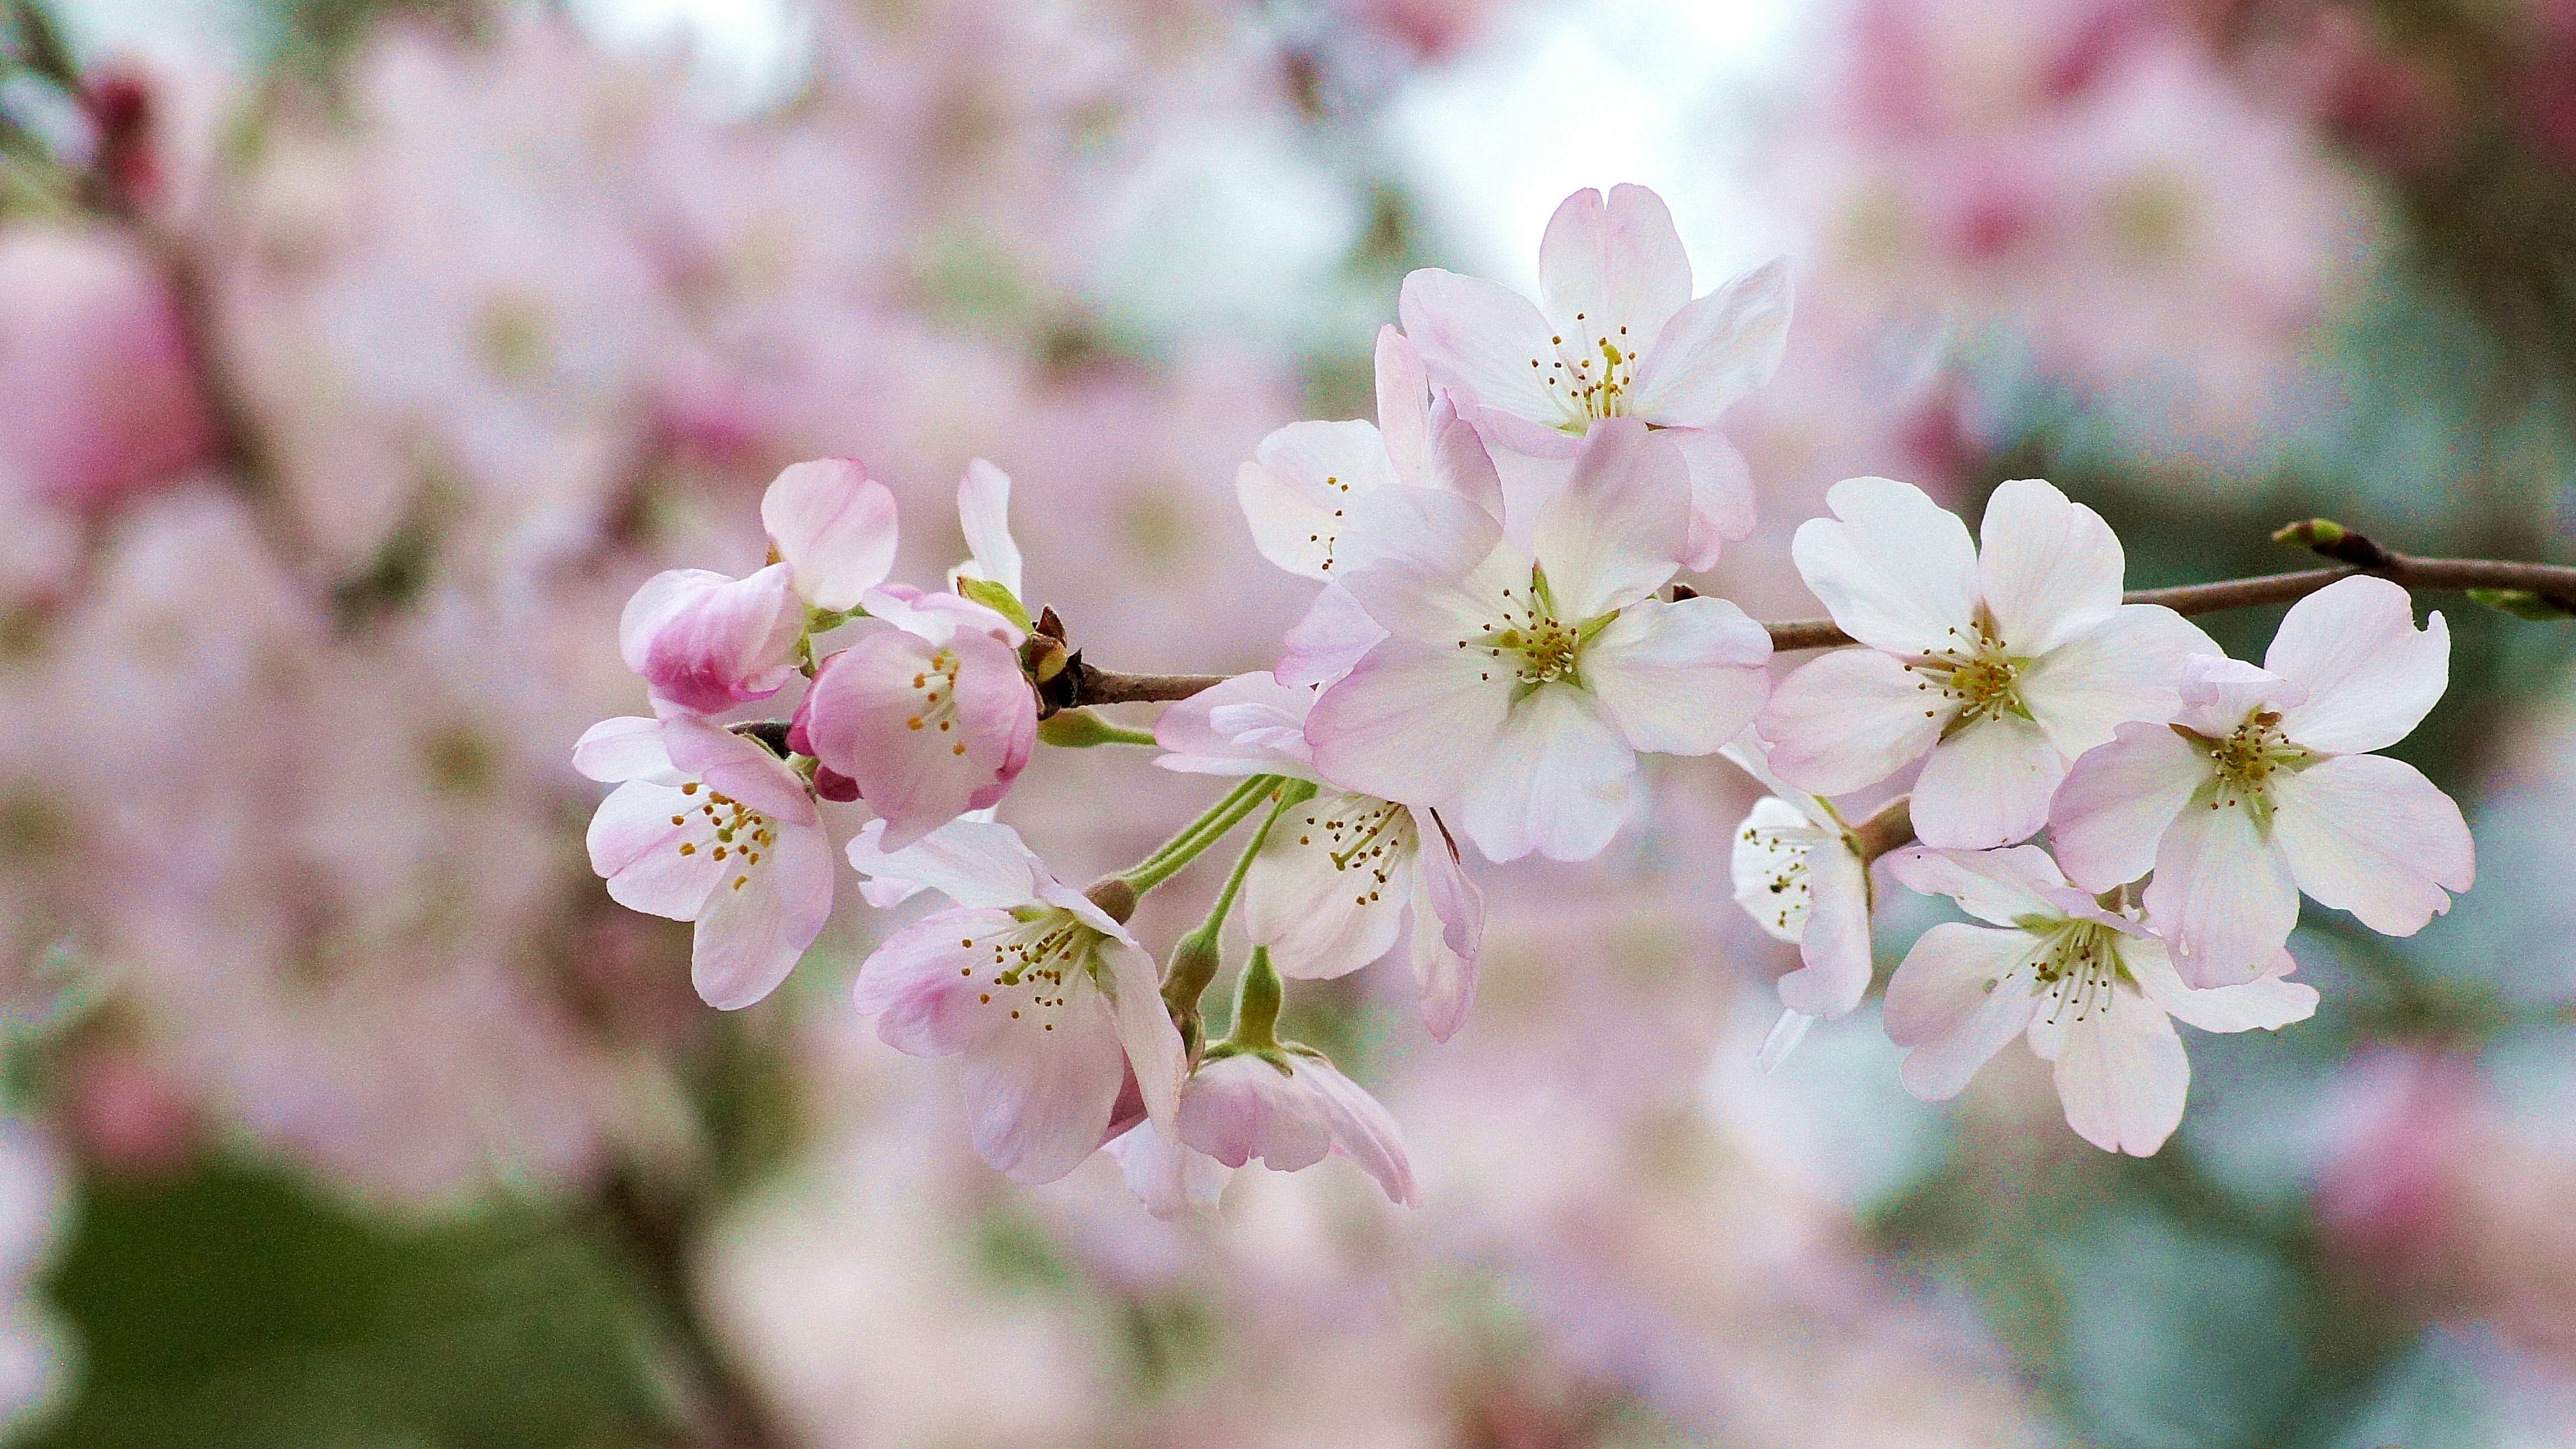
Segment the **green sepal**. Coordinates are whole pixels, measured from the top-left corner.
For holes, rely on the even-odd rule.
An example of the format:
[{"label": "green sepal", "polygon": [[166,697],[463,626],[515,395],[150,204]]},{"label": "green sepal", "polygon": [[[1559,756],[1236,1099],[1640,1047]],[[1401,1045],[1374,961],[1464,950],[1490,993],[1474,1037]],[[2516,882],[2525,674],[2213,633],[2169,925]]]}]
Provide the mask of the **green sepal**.
[{"label": "green sepal", "polygon": [[1152,745],[1157,742],[1151,732],[1124,728],[1109,722],[1087,708],[1058,711],[1038,724],[1037,737],[1041,743],[1064,748],[1088,748],[1106,745]]},{"label": "green sepal", "polygon": [[957,592],[964,597],[999,613],[1024,633],[1034,632],[1034,622],[1026,607],[1011,590],[997,581],[961,576],[954,581]]}]

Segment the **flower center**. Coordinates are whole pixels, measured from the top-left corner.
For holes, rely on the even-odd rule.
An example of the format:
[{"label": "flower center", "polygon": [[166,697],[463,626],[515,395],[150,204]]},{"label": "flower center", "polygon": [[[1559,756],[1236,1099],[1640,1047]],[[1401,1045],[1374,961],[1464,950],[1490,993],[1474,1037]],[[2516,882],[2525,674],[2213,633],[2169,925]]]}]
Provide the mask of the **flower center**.
[{"label": "flower center", "polygon": [[[1989,624],[1981,618],[1973,639],[1955,628],[1949,631],[1954,643],[1904,664],[1907,671],[1918,675],[1917,690],[1936,691],[1939,699],[1958,712],[1948,731],[2011,714],[2028,718],[2028,712],[2018,695],[2018,681],[2029,661],[2010,655]],[[1935,704],[1925,709],[1926,718],[1935,717],[1944,705]]]},{"label": "flower center", "polygon": [[737,870],[720,888],[740,891],[747,886],[752,872],[770,850],[775,833],[769,818],[744,803],[705,787],[701,781],[690,781],[679,787],[684,796],[690,797],[693,808],[671,815],[671,824],[684,829],[675,849],[684,858],[706,852],[714,861],[735,863]]},{"label": "flower center", "polygon": [[[925,670],[911,677],[910,686],[916,697],[914,710],[906,721],[907,728],[916,731],[933,730],[954,735],[957,714],[956,693],[960,666],[957,655],[943,646],[933,656]],[[951,754],[962,756],[967,752],[963,739],[951,739]]]},{"label": "flower center", "polygon": [[1563,333],[1551,337],[1555,357],[1529,359],[1534,370],[1540,371],[1550,395],[1559,399],[1568,416],[1562,430],[1577,433],[1585,431],[1591,421],[1628,415],[1642,354],[1630,348],[1627,327],[1586,332],[1587,315],[1576,314],[1578,329],[1571,344]]},{"label": "flower center", "polygon": [[960,946],[976,952],[977,958],[960,967],[960,976],[972,982],[981,974],[984,983],[977,993],[978,1006],[1007,1013],[1009,1021],[1035,1024],[1049,1033],[1070,998],[1069,987],[1077,975],[1089,974],[1101,934],[1066,911],[1058,909],[1037,912],[983,938],[963,937]]},{"label": "flower center", "polygon": [[1322,845],[1337,872],[1358,874],[1345,887],[1355,891],[1355,905],[1377,904],[1381,892],[1404,857],[1419,845],[1410,810],[1398,804],[1360,795],[1345,794],[1318,798],[1316,810],[1302,817],[1297,844],[1301,846]]},{"label": "flower center", "polygon": [[2268,784],[2273,775],[2295,768],[2307,759],[2307,753],[2292,745],[2279,727],[2281,716],[2277,711],[2259,710],[2250,714],[2238,728],[2222,740],[2203,740],[2216,767],[2220,786],[2216,802],[2232,806],[2248,800],[2268,800]]},{"label": "flower center", "polygon": [[1556,617],[1543,573],[1533,566],[1531,588],[1525,593],[1505,587],[1499,618],[1487,624],[1483,632],[1456,641],[1461,650],[1480,650],[1488,655],[1490,667],[1480,671],[1480,678],[1490,680],[1507,669],[1520,686],[1528,690],[1553,681],[1581,685],[1580,658],[1584,644],[1617,617],[1616,611],[1580,624],[1569,624]]},{"label": "flower center", "polygon": [[1816,843],[1801,830],[1747,824],[1739,835],[1747,851],[1739,851],[1738,898],[1759,924],[1779,939],[1797,941],[1811,908],[1810,857]]},{"label": "flower center", "polygon": [[2097,921],[2069,920],[2050,929],[2033,963],[2036,993],[2051,998],[2047,1019],[2056,1024],[2069,1018],[2080,1023],[2096,1011],[2107,1010],[2112,992],[2128,977],[2117,956],[2118,932]]}]

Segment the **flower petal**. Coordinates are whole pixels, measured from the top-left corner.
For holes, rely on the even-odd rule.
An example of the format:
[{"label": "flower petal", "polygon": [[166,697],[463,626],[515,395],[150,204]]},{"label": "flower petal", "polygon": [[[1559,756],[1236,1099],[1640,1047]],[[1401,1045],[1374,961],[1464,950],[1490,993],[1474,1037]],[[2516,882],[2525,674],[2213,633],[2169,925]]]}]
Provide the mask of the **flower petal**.
[{"label": "flower petal", "polygon": [[762,521],[781,559],[793,573],[795,592],[817,608],[839,611],[855,608],[866,591],[883,582],[892,570],[898,544],[896,503],[889,489],[867,476],[864,466],[855,460],[834,458],[804,462],[785,469],[767,490],[762,503]]},{"label": "flower petal", "polygon": [[673,766],[662,740],[662,723],[651,717],[618,717],[599,722],[586,731],[573,749],[573,767],[586,778],[611,784],[640,779],[677,786],[682,778]]},{"label": "flower petal", "polygon": [[789,824],[809,825],[819,821],[819,813],[803,779],[786,762],[756,740],[694,715],[676,714],[663,721],[663,739],[677,772],[703,780],[708,787]]},{"label": "flower petal", "polygon": [[2028,839],[2047,824],[2050,800],[2067,772],[2067,760],[2037,723],[2008,714],[1971,722],[1934,746],[1913,790],[1911,812],[1917,835],[1927,844],[1948,848],[1987,849]]},{"label": "flower petal", "polygon": [[1650,599],[1627,606],[1582,652],[1582,676],[1613,723],[1635,750],[1686,755],[1711,754],[1744,729],[1764,705],[1770,692],[1768,632],[1729,600],[1699,597],[1668,604]]},{"label": "flower petal", "polygon": [[972,569],[960,568],[971,576],[999,583],[1017,598],[1023,591],[1023,557],[1009,526],[1008,508],[1012,484],[1007,474],[988,461],[978,458],[971,460],[959,484],[957,502],[961,529],[972,555]]},{"label": "flower petal", "polygon": [[1309,689],[1337,681],[1388,634],[1348,592],[1337,584],[1324,587],[1303,617],[1283,638],[1283,654],[1273,673],[1282,684]]},{"label": "flower petal", "polygon": [[2307,984],[2286,979],[2296,964],[2285,950],[2254,980],[2234,985],[2195,990],[2180,979],[2163,944],[2149,937],[2132,937],[2120,945],[2121,960],[2149,998],[2173,1017],[2208,1032],[2231,1033],[2254,1029],[2274,1029],[2312,1017],[2319,1002],[2319,992]]},{"label": "flower petal", "polygon": [[1670,427],[1659,430],[1656,436],[1682,453],[1690,482],[1691,518],[1680,566],[1686,571],[1701,572],[1714,568],[1720,560],[1723,544],[1749,538],[1756,525],[1756,500],[1750,466],[1729,440],[1712,428]]},{"label": "flower petal", "polygon": [[819,827],[782,826],[761,858],[720,875],[705,907],[696,918],[691,979],[702,999],[718,1010],[734,1010],[766,998],[791,971],[828,921],[833,891],[830,843]]},{"label": "flower petal", "polygon": [[2410,764],[2376,755],[2346,755],[2274,779],[2273,835],[2300,889],[2324,905],[2349,911],[2373,930],[2386,935],[2409,936],[2449,908],[2451,892],[2466,891],[2474,881],[2474,843],[2457,805]]},{"label": "flower petal", "polygon": [[1118,1163],[1126,1183],[1156,1218],[1176,1218],[1191,1208],[1214,1209],[1231,1172],[1211,1157],[1183,1146],[1175,1135],[1162,1133],[1149,1121],[1140,1123],[1109,1142],[1105,1148]]},{"label": "flower petal", "polygon": [[2214,767],[2203,750],[2164,724],[2134,723],[2120,726],[2112,742],[2090,750],[2076,760],[2050,803],[2049,830],[2058,861],[2077,884],[2096,893],[2139,879],[2156,864],[2157,843],[2197,790],[2214,778]]},{"label": "flower petal", "polygon": [[1177,1125],[1182,1142],[1235,1169],[1257,1157],[1276,1171],[1297,1171],[1320,1162],[1331,1148],[1333,1136],[1325,1099],[1305,1082],[1256,1055],[1241,1054],[1206,1063],[1192,1077],[1182,1093]]},{"label": "flower petal", "polygon": [[1242,886],[1244,918],[1250,943],[1268,948],[1281,975],[1298,979],[1334,978],[1376,961],[1397,943],[1404,913],[1415,897],[1420,845],[1407,809],[1370,797],[1328,789],[1278,818],[1271,826]]},{"label": "flower petal", "polygon": [[1958,708],[1955,702],[1934,692],[1894,656],[1871,649],[1840,649],[1807,661],[1775,686],[1755,725],[1762,738],[1770,742],[1769,765],[1783,779],[1818,796],[1838,795],[1883,781],[1931,750]]},{"label": "flower petal", "polygon": [[1013,933],[1020,923],[1006,911],[997,909],[942,909],[885,939],[863,962],[853,987],[853,1003],[859,1014],[875,1018],[880,1038],[901,1052],[924,1057],[955,1055],[968,1050],[1004,1017],[981,1009],[978,996],[991,988],[977,974],[991,967],[993,939]]},{"label": "flower petal", "polygon": [[2125,560],[2120,542],[2097,511],[2072,501],[2046,480],[2023,479],[2003,482],[1989,498],[1980,531],[1979,580],[1986,603],[2010,652],[2021,657],[2040,656],[2106,623],[2121,606]]},{"label": "flower petal", "polygon": [[1801,575],[1843,629],[1864,644],[1908,657],[1956,647],[1976,637],[1979,590],[1976,550],[1963,523],[1912,485],[1880,477],[1844,479],[1830,490],[1826,500],[1839,521],[1814,518],[1799,526],[1791,550]]},{"label": "flower petal", "polygon": [[[1604,849],[1628,815],[1635,754],[1581,689],[1550,682],[1513,705],[1491,747],[1476,759],[1459,800],[1459,824],[1489,859],[1504,862],[1535,851],[1555,860],[1587,860]],[[1429,734],[1425,747],[1466,751],[1457,744],[1427,744],[1443,737]]]},{"label": "flower petal", "polygon": [[1891,978],[1885,1005],[1885,1026],[1891,1042],[1911,1049],[1899,1070],[1904,1085],[1919,1099],[1937,1101],[1958,1095],[1988,1059],[2027,1027],[2038,1007],[2023,967],[2036,942],[2027,933],[1951,923],[1935,924],[1917,942]]},{"label": "flower petal", "polygon": [[2144,897],[2151,921],[2173,949],[2177,970],[2193,985],[2205,987],[2238,983],[2250,979],[2280,951],[2297,920],[2299,891],[2282,850],[2258,828],[2245,805],[2216,800],[2206,786],[2184,805],[2159,840],[2154,871]]},{"label": "flower petal", "polygon": [[870,807],[887,822],[886,846],[893,850],[910,844],[968,810],[989,805],[1025,765],[1035,728],[1035,703],[1013,650],[987,635],[961,629],[940,647],[897,628],[881,628],[828,659],[811,686],[805,733],[820,760],[855,781]]},{"label": "flower petal", "polygon": [[1691,298],[1691,268],[1665,202],[1649,188],[1624,183],[1613,188],[1606,202],[1599,190],[1587,188],[1568,196],[1554,213],[1542,237],[1539,257],[1541,310],[1569,352],[1594,359],[1602,342],[1628,353],[1642,349]]},{"label": "flower petal", "polygon": [[2055,1058],[2055,1079],[2070,1127],[2099,1148],[2143,1157],[2155,1153],[2178,1125],[2185,1106],[2189,1079],[2188,1057],[2163,1008],[2129,990],[2114,988],[2100,1006],[2063,1029],[2063,1039]]},{"label": "flower petal", "polygon": [[681,578],[667,585],[668,574],[649,582],[630,602],[621,624],[622,641],[631,663],[659,699],[698,713],[713,713],[776,693],[795,672],[795,644],[803,633],[802,610],[794,606],[788,567],[780,563],[736,581],[703,571],[684,571]]},{"label": "flower petal", "polygon": [[2292,742],[2336,754],[2382,750],[2407,736],[2440,698],[2447,684],[2449,637],[2445,617],[2433,611],[2420,631],[2413,624],[2411,597],[2403,587],[2384,579],[2357,575],[2337,582],[2294,604],[2279,626],[2265,657],[2265,668],[2306,687],[2307,701],[2286,711],[2282,727]]},{"label": "flower petal", "polygon": [[1408,486],[1434,486],[1419,475],[1431,438],[1429,419],[1431,391],[1427,369],[1417,349],[1392,323],[1381,326],[1374,348],[1374,376],[1377,431],[1383,440],[1382,450],[1392,465],[1397,481]]},{"label": "flower petal", "polygon": [[1424,1025],[1435,1041],[1446,1041],[1463,1023],[1475,996],[1486,915],[1482,892],[1464,872],[1455,845],[1435,811],[1415,811],[1422,887],[1413,907],[1411,958]]},{"label": "flower petal", "polygon": [[1528,562],[1503,539],[1501,523],[1482,508],[1460,496],[1423,489],[1388,487],[1358,498],[1351,509],[1350,527],[1343,536],[1334,578],[1380,626],[1398,635],[1438,641],[1447,648],[1460,639],[1476,640],[1505,624],[1505,614],[1525,608],[1531,584]]},{"label": "flower petal", "polygon": [[1828,1020],[1850,1013],[1866,995],[1873,973],[1867,867],[1839,838],[1817,846],[1808,860],[1809,914],[1800,944],[1802,966],[1780,978],[1775,987],[1785,1008]]},{"label": "flower petal", "polygon": [[887,824],[881,820],[868,822],[846,848],[851,866],[863,876],[937,890],[965,908],[1010,910],[1038,903],[1040,883],[1053,878],[1013,828],[998,821],[958,819],[903,848],[889,851],[882,844]]},{"label": "flower petal", "polygon": [[1050,1183],[1075,1169],[1101,1144],[1125,1075],[1126,1061],[1109,1005],[1086,980],[1070,981],[1064,1007],[998,1023],[965,1052],[961,1075],[975,1148],[989,1165],[1022,1184]]},{"label": "flower petal", "polygon": [[1392,637],[1372,649],[1345,677],[1322,692],[1308,718],[1307,733],[1318,774],[1336,785],[1407,804],[1434,805],[1455,796],[1496,747],[1512,709],[1514,675],[1491,678],[1474,651]]},{"label": "flower petal", "polygon": [[1540,511],[1534,536],[1534,554],[1554,597],[1557,616],[1570,624],[1587,621],[1646,598],[1676,573],[1689,528],[1690,486],[1687,466],[1678,449],[1652,436],[1644,424],[1633,419],[1609,419],[1595,424],[1583,438],[1568,484]]},{"label": "flower petal", "polygon": [[1839,833],[1819,828],[1788,801],[1770,795],[1757,800],[1734,832],[1729,872],[1736,902],[1766,934],[1787,943],[1798,943],[1805,935],[1813,898],[1809,875],[1816,858],[1829,849],[1841,849]]},{"label": "flower petal", "polygon": [[1177,1092],[1187,1068],[1186,1048],[1161,995],[1158,971],[1152,958],[1131,940],[1103,941],[1098,949],[1109,973],[1109,986],[1121,1046],[1140,1092],[1150,1121],[1167,1129],[1175,1120]]},{"label": "flower petal", "polygon": [[1504,513],[1505,497],[1497,466],[1481,430],[1470,420],[1461,416],[1454,395],[1444,392],[1433,405],[1428,420],[1428,441],[1419,472],[1421,486],[1462,496],[1498,517]]},{"label": "flower petal", "polygon": [[1554,425],[1576,415],[1568,399],[1546,385],[1556,353],[1548,323],[1530,301],[1494,283],[1426,267],[1409,273],[1401,287],[1398,313],[1405,335],[1419,352],[1435,387],[1466,389],[1480,401],[1530,420]]},{"label": "flower petal", "polygon": [[1311,750],[1302,733],[1317,691],[1283,684],[1267,671],[1238,675],[1167,707],[1155,722],[1153,734],[1163,753],[1154,761],[1159,767],[1183,773],[1235,776],[1269,773],[1302,776],[1310,770]]},{"label": "flower petal", "polygon": [[1792,310],[1792,284],[1785,259],[1776,259],[1735,278],[1676,312],[1645,348],[1630,404],[1635,415],[1664,426],[1711,427],[1734,401],[1771,379],[1785,351]]},{"label": "flower petal", "polygon": [[2064,755],[2072,759],[2110,740],[2121,724],[2141,721],[2161,723],[2173,719],[2181,707],[2179,688],[2184,662],[2193,655],[2217,655],[2219,647],[2191,622],[2161,606],[2120,605],[2098,625],[2065,640],[2031,662],[2018,681],[2018,697]]},{"label": "flower petal", "polygon": [[1269,561],[1287,571],[1318,580],[1330,580],[1336,565],[1336,550],[1353,498],[1396,483],[1397,477],[1377,428],[1365,421],[1307,421],[1288,424],[1265,437],[1237,474],[1237,497],[1258,548]]},{"label": "flower petal", "polygon": [[1917,893],[1948,895],[1968,914],[2002,927],[2030,918],[2064,918],[2072,915],[2068,881],[2045,849],[2023,845],[1997,850],[1957,850],[1910,846],[1887,855],[1886,868],[1898,881]]},{"label": "flower petal", "polygon": [[1771,1072],[1791,1055],[1806,1037],[1816,1018],[1794,1010],[1784,1010],[1766,1037],[1757,1054],[1757,1064],[1764,1073]]},{"label": "flower petal", "polygon": [[2180,708],[2174,718],[2186,727],[2210,738],[2225,738],[2260,710],[2289,711],[2307,699],[2303,686],[2261,668],[2214,652],[2193,654],[2184,660],[2179,681]]},{"label": "flower petal", "polygon": [[643,913],[676,920],[692,920],[698,914],[723,867],[706,851],[679,852],[691,828],[683,823],[701,802],[677,787],[637,779],[620,785],[603,800],[588,829],[586,842],[594,871],[607,882],[608,893],[618,904]]},{"label": "flower petal", "polygon": [[1376,1181],[1390,1201],[1403,1206],[1417,1206],[1419,1200],[1414,1178],[1398,1127],[1383,1105],[1327,1061],[1301,1053],[1293,1055],[1295,1070],[1317,1102],[1331,1136],[1331,1151],[1352,1161]]}]

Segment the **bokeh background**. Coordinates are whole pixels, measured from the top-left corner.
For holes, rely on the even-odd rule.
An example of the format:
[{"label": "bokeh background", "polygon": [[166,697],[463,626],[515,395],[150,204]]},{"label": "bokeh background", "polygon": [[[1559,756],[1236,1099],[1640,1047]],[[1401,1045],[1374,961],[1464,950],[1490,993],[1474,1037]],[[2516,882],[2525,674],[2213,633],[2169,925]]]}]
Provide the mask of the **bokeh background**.
[{"label": "bokeh background", "polygon": [[[2452,693],[2401,753],[2464,801],[2482,847],[2479,887],[2416,939],[2377,940],[2315,910],[2293,947],[2327,1004],[2289,1032],[2194,1038],[2190,1115],[2158,1158],[2107,1157],[2071,1135],[2039,1065],[2011,1050],[1946,1107],[1908,1098],[1872,1010],[1824,1028],[1775,1076],[1752,1066],[1787,960],[1730,903],[1726,842],[1751,792],[1719,761],[1659,760],[1649,807],[1594,866],[1485,871],[1496,914],[1478,1012],[1446,1047],[1424,1038],[1397,970],[1299,992],[1290,1022],[1388,1100],[1423,1176],[1422,1208],[1392,1209],[1347,1166],[1239,1175],[1215,1218],[1155,1223],[1102,1160],[1037,1191],[1005,1184],[970,1154],[950,1063],[901,1058],[853,1018],[846,986],[882,924],[854,904],[772,1000],[719,1016],[689,992],[686,928],[617,911],[586,870],[573,738],[643,699],[614,653],[619,604],[657,568],[756,564],[758,490],[789,461],[855,454],[903,498],[909,578],[960,556],[947,499],[970,455],[1010,469],[1032,586],[1097,662],[1137,670],[1263,667],[1306,591],[1256,558],[1231,500],[1234,466],[1281,422],[1367,414],[1367,348],[1407,268],[1435,263],[1528,286],[1545,216],[1573,188],[1639,180],[1669,198],[1706,287],[1786,251],[1801,293],[1784,371],[1732,419],[1762,489],[1762,531],[1707,582],[1770,618],[1813,615],[1785,545],[1836,478],[1881,471],[1974,507],[1997,479],[2045,474],[2115,520],[2141,586],[2300,566],[2268,530],[2321,513],[2404,549],[2566,560],[2576,342],[2576,5],[2558,0],[625,0],[12,0],[0,5],[0,1081],[0,1408],[13,1441],[52,1448],[807,1446],[2459,1446],[2576,1444],[2576,715],[2566,626],[2504,619],[2455,598]],[[1042,755],[1004,811],[1072,879],[1129,862],[1204,801],[1189,783],[1105,749]],[[1212,889],[1203,865],[1143,919],[1166,942]],[[1936,913],[1899,899],[1881,914],[1882,971]],[[2269,617],[2214,620],[2231,648],[2258,652]]]}]

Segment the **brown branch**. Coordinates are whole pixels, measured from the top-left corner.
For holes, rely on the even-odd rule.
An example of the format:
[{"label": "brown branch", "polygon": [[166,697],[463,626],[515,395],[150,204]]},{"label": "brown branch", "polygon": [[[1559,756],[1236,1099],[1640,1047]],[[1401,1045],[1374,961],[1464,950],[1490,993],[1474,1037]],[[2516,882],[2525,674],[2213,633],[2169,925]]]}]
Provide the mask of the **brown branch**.
[{"label": "brown branch", "polygon": [[1227,676],[1188,674],[1128,674],[1077,665],[1078,675],[1074,690],[1074,705],[1101,705],[1125,703],[1170,702],[1187,699],[1223,681]]}]

